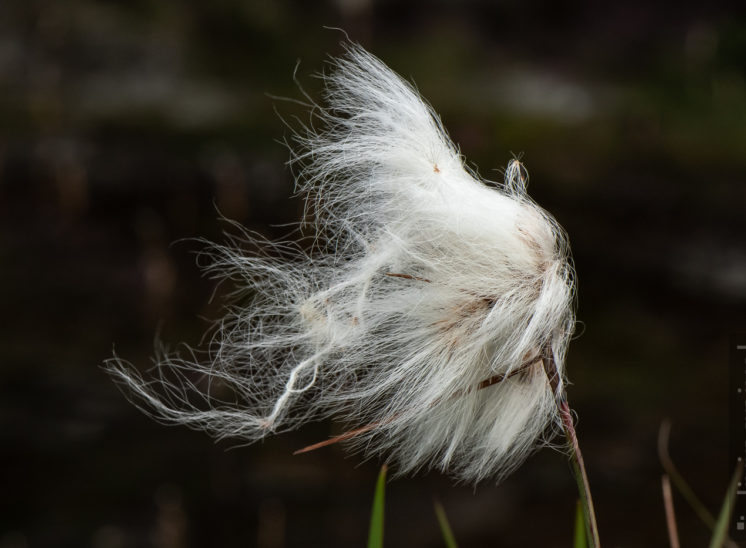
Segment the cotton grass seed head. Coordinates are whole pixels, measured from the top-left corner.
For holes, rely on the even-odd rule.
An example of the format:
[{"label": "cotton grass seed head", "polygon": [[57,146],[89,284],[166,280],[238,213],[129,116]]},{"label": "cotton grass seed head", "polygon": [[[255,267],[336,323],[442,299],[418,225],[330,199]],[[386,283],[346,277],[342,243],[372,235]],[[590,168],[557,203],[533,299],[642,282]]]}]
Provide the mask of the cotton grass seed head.
[{"label": "cotton grass seed head", "polygon": [[[297,134],[293,155],[298,187],[307,203],[307,223],[315,242],[312,251],[248,237],[268,252],[248,255],[234,245],[212,246],[210,270],[239,284],[251,301],[230,307],[219,325],[205,360],[175,355],[161,356],[156,380],[147,380],[119,360],[110,361],[110,369],[142,408],[162,421],[203,429],[218,437],[235,437],[251,442],[317,419],[334,418],[353,430],[345,443],[350,449],[384,457],[401,474],[434,467],[467,482],[502,477],[519,465],[534,448],[548,440],[559,421],[556,399],[562,392],[566,349],[573,329],[573,277],[565,235],[551,216],[532,201],[526,193],[527,174],[518,161],[509,162],[502,185],[487,185],[469,170],[435,114],[412,86],[359,46],[347,45],[344,57],[334,60],[322,104],[313,106],[313,123]],[[541,362],[548,353],[553,358],[557,375],[551,384]],[[218,384],[230,390],[230,397],[217,397],[209,387]]]}]

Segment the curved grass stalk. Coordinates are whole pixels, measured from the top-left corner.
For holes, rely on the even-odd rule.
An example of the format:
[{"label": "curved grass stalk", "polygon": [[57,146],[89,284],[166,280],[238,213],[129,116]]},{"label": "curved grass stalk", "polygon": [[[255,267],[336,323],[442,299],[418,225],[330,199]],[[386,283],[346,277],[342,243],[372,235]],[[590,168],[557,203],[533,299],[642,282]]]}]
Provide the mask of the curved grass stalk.
[{"label": "curved grass stalk", "polygon": [[565,436],[571,450],[570,458],[578,488],[580,500],[583,510],[588,541],[591,548],[600,548],[600,541],[595,511],[582,453],[577,438],[569,405],[567,401],[564,386],[560,383],[561,377],[550,347],[545,346],[542,352],[543,365],[551,388],[555,394]]}]

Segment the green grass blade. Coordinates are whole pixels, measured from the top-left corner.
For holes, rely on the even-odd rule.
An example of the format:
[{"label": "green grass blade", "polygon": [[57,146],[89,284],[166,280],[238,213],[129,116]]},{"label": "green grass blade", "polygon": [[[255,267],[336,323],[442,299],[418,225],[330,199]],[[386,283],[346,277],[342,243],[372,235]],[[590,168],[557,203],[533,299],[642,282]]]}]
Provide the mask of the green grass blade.
[{"label": "green grass blade", "polygon": [[671,481],[678,491],[704,524],[712,531],[715,526],[716,519],[695,493],[685,480],[678,470],[670,456],[668,448],[671,426],[670,420],[664,420],[661,425],[659,432],[658,443],[658,449],[660,461]]},{"label": "green grass blade", "polygon": [[383,548],[384,528],[385,484],[387,468],[384,464],[380,471],[376,485],[373,503],[368,540],[368,548]]},{"label": "green grass blade", "polygon": [[434,508],[441,530],[444,542],[447,548],[457,548],[457,544],[454,537],[443,506],[438,501],[434,501]]},{"label": "green grass blade", "polygon": [[585,519],[583,513],[583,507],[581,501],[577,500],[576,509],[574,531],[574,548],[587,548],[587,543],[585,523]]},{"label": "green grass blade", "polygon": [[728,489],[719,515],[716,522],[712,538],[710,544],[710,548],[721,548],[728,539],[728,530],[731,517],[736,496],[737,487],[742,475],[743,469],[740,464],[736,469]]}]

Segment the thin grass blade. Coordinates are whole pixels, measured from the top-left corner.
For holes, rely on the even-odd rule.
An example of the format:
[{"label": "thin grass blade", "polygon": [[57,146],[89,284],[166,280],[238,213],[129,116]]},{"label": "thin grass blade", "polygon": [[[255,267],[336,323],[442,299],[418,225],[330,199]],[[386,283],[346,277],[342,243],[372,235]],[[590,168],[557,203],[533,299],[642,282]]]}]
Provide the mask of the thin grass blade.
[{"label": "thin grass blade", "polygon": [[678,470],[670,456],[668,448],[671,426],[670,420],[664,420],[659,428],[658,449],[660,461],[671,481],[678,491],[704,524],[712,531],[715,526],[715,518],[695,493]]},{"label": "thin grass blade", "polygon": [[447,548],[457,548],[457,545],[443,506],[438,501],[434,501],[434,508],[440,527],[444,542]]},{"label": "thin grass blade", "polygon": [[574,542],[573,544],[574,548],[587,548],[586,528],[585,525],[586,519],[583,512],[583,506],[580,500],[578,500],[576,506],[574,530]]},{"label": "thin grass blade", "polygon": [[387,468],[384,464],[379,473],[376,485],[373,502],[368,540],[368,548],[383,548],[384,528],[385,485]]},{"label": "thin grass blade", "polygon": [[715,526],[713,536],[710,543],[710,548],[721,548],[728,540],[728,528],[732,514],[736,496],[737,488],[743,472],[743,466],[739,464],[735,471],[728,489]]}]

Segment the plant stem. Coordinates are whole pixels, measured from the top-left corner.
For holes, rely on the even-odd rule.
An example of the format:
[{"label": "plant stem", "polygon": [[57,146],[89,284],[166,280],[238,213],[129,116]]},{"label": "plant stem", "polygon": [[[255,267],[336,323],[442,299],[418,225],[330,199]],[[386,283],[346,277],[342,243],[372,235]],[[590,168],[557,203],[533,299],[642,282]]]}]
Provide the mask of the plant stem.
[{"label": "plant stem", "polygon": [[565,395],[564,388],[560,386],[561,375],[557,367],[550,347],[546,346],[542,352],[544,370],[550,385],[555,395],[564,433],[571,450],[570,458],[578,488],[580,500],[582,504],[589,544],[593,548],[600,548],[600,542],[594,507],[589,484],[584,464],[583,456],[578,443],[571,412]]},{"label": "plant stem", "polygon": [[659,430],[658,443],[658,450],[660,462],[673,483],[690,506],[701,520],[711,531],[714,529],[716,521],[715,517],[700,500],[678,470],[670,456],[668,446],[671,427],[671,422],[667,419],[662,422]]},{"label": "plant stem", "polygon": [[559,404],[560,413],[562,418],[564,432],[572,450],[570,457],[579,492],[581,503],[583,507],[589,544],[593,548],[600,548],[600,542],[594,507],[588,480],[581,451],[577,439],[569,407],[564,398]]},{"label": "plant stem", "polygon": [[667,531],[668,529],[670,548],[680,548],[680,544],[678,536],[677,525],[674,507],[673,498],[670,480],[668,476],[664,474],[662,477],[662,488],[664,507],[666,513]]}]

